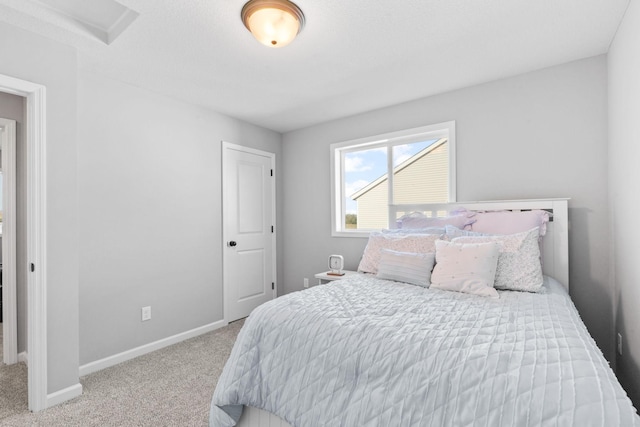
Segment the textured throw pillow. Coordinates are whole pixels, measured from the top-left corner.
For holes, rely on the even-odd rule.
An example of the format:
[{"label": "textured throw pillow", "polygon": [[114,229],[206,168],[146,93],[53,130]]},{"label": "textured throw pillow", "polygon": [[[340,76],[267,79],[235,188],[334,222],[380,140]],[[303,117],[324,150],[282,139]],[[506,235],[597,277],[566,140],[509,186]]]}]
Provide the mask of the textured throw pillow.
[{"label": "textured throw pillow", "polygon": [[540,236],[546,235],[546,225],[549,220],[549,212],[541,210],[533,210],[531,211],[496,211],[478,212],[475,216],[476,221],[471,225],[471,230],[476,232],[505,235],[523,232],[527,231],[538,226]]},{"label": "textured throw pillow", "polygon": [[538,242],[538,227],[525,232],[501,236],[494,236],[458,237],[451,241],[457,243],[478,243],[495,242],[501,244],[495,282],[495,288],[502,289],[534,292],[538,292],[542,289],[543,279]]},{"label": "textured throw pillow", "polygon": [[402,252],[421,253],[435,253],[435,241],[439,239],[441,235],[425,234],[388,234],[377,232],[371,232],[367,245],[364,250],[363,257],[358,267],[358,272],[371,273],[377,273],[382,249],[388,249]]},{"label": "textured throw pillow", "polygon": [[383,249],[378,267],[377,277],[379,278],[412,284],[425,287],[429,287],[430,283],[431,274],[435,261],[435,253],[415,253],[401,252],[385,249]]},{"label": "textured throw pillow", "polygon": [[456,243],[439,240],[436,244],[436,264],[431,277],[431,288],[454,291],[497,298],[499,297],[493,286],[499,254],[498,244],[493,242],[485,243]]}]

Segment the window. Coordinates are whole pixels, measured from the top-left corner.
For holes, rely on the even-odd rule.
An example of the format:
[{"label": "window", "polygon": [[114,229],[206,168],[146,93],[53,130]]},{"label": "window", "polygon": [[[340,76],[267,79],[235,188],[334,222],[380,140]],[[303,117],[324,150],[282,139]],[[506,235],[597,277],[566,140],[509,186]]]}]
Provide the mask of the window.
[{"label": "window", "polygon": [[333,144],[331,146],[332,204],[332,235],[337,236],[367,236],[370,230],[395,227],[396,219],[413,211],[412,206],[418,204],[455,202],[455,122],[450,122]]}]

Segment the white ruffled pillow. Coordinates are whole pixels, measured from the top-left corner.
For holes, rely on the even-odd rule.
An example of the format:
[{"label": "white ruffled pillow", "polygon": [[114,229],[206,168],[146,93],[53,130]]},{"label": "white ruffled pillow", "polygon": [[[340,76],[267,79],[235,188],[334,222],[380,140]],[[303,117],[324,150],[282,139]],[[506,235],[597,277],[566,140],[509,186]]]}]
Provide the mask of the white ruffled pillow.
[{"label": "white ruffled pillow", "polygon": [[418,253],[435,253],[435,241],[439,239],[441,235],[437,234],[399,234],[391,233],[371,232],[367,245],[364,250],[363,257],[358,267],[358,272],[370,273],[377,274],[382,250],[387,249],[403,252]]},{"label": "white ruffled pillow", "polygon": [[431,288],[454,291],[496,298],[500,297],[493,287],[499,255],[499,245],[493,242],[485,243],[457,243],[440,240],[436,242],[436,264],[431,277]]},{"label": "white ruffled pillow", "polygon": [[494,242],[500,244],[500,252],[495,281],[495,289],[501,289],[534,292],[541,292],[543,283],[543,278],[538,240],[540,230],[536,227],[528,231],[509,235],[479,236],[458,237],[453,239],[452,242],[465,244]]},{"label": "white ruffled pillow", "polygon": [[441,235],[445,234],[445,227],[428,227],[427,228],[409,229],[383,229],[380,231],[384,234],[436,234]]},{"label": "white ruffled pillow", "polygon": [[435,261],[435,253],[415,253],[401,252],[385,249],[381,251],[381,258],[378,267],[377,277],[383,279],[407,283],[425,287],[429,287],[430,284],[431,274]]},{"label": "white ruffled pillow", "polygon": [[476,236],[487,236],[493,234],[487,233],[483,233],[466,230],[460,229],[454,226],[446,225],[445,228],[445,235],[448,240],[452,240],[457,237]]}]

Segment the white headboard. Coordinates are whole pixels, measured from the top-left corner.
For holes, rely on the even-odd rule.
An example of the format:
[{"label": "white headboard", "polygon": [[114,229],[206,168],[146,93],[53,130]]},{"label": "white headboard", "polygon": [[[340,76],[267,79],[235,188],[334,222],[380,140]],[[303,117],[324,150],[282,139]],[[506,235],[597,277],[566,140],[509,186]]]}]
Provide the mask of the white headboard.
[{"label": "white headboard", "polygon": [[552,215],[547,226],[547,232],[543,238],[542,250],[543,254],[543,273],[552,277],[565,286],[568,292],[569,286],[568,232],[568,198],[560,199],[542,199],[498,201],[458,202],[445,204],[419,204],[408,207],[403,204],[403,210],[409,210],[413,212],[422,212],[430,216],[442,216],[442,212],[451,212],[463,207],[472,211],[486,211],[501,210],[522,211],[539,209],[549,211]]}]

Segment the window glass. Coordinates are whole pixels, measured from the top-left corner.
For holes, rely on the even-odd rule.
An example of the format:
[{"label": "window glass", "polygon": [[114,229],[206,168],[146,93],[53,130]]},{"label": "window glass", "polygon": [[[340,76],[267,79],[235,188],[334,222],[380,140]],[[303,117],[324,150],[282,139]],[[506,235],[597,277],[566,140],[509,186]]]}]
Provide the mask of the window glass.
[{"label": "window glass", "polygon": [[386,175],[387,167],[387,146],[373,149],[363,149],[345,153],[344,158],[344,179],[345,229],[361,229],[386,228],[384,224],[388,223],[388,209],[381,209],[358,215],[363,205],[387,206],[387,188],[382,181]]}]

